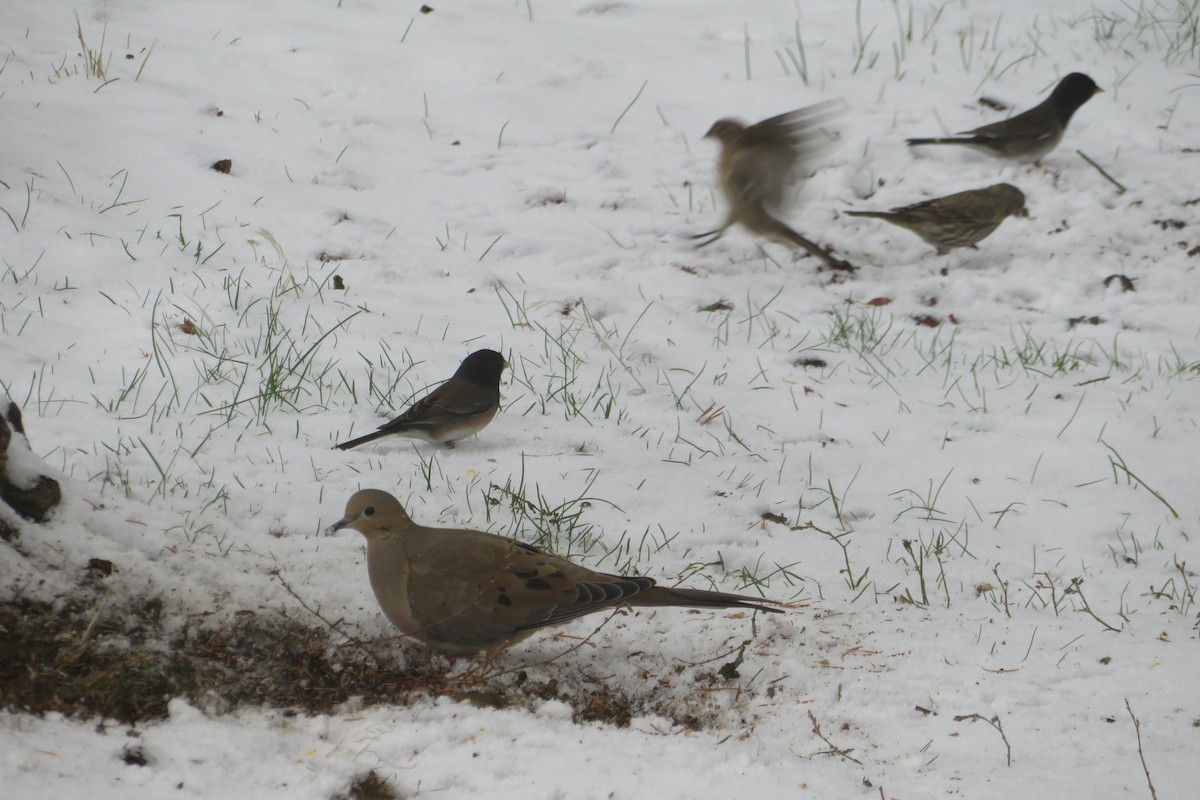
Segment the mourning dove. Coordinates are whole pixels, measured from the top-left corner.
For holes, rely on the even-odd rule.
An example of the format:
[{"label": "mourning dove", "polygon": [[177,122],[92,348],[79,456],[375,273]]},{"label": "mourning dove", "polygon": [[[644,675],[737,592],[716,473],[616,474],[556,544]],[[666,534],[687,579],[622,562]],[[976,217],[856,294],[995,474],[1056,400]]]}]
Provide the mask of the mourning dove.
[{"label": "mourning dove", "polygon": [[983,189],[969,190],[886,211],[846,211],[846,215],[881,219],[912,231],[943,254],[954,248],[973,246],[988,236],[1010,215],[1026,215],[1024,194],[1017,188],[1007,183],[998,183]]},{"label": "mourning dove", "polygon": [[783,208],[789,179],[800,173],[810,172],[827,136],[819,129],[836,115],[834,104],[826,102],[782,114],[748,126],[737,120],[728,118],[720,119],[711,126],[704,138],[716,138],[722,147],[718,163],[718,176],[728,207],[725,219],[719,228],[689,237],[706,240],[696,246],[703,247],[719,239],[730,226],[739,223],[754,233],[799,246],[826,263],[831,268],[841,270],[854,269],[848,263],[837,259],[774,216],[772,212]]},{"label": "mourning dove", "polygon": [[396,498],[384,491],[368,489],[356,492],[347,503],[345,515],[331,529],[353,528],[366,536],[368,573],[372,587],[385,616],[402,632],[443,653],[454,656],[496,650],[527,638],[540,628],[620,605],[713,608],[742,608],[768,612],[780,611],[763,604],[775,601],[711,591],[657,587],[651,578],[613,575],[596,572],[515,540],[476,530],[432,528],[416,525]]},{"label": "mourning dove", "polygon": [[1047,99],[1027,111],[1005,120],[960,133],[954,137],[907,139],[908,146],[954,144],[967,146],[990,155],[1022,161],[1036,162],[1058,146],[1074,113],[1095,94],[1103,92],[1090,77],[1081,73],[1071,73],[1060,81]]},{"label": "mourning dove", "polygon": [[389,435],[395,435],[453,446],[456,441],[479,432],[492,421],[499,407],[499,382],[503,369],[509,365],[500,353],[485,349],[470,354],[461,364],[452,377],[409,408],[402,414],[379,427],[377,431],[336,445],[337,449],[347,450]]}]

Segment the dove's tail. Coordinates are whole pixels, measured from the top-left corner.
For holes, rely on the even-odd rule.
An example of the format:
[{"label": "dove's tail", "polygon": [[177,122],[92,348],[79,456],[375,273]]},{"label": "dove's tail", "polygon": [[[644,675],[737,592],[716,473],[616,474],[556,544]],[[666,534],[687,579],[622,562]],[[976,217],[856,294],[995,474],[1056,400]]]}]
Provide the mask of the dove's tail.
[{"label": "dove's tail", "polygon": [[629,604],[635,606],[676,606],[700,608],[745,608],[773,613],[782,613],[782,609],[770,607],[783,604],[776,601],[734,594],[701,590],[655,586],[635,595],[628,600]]}]

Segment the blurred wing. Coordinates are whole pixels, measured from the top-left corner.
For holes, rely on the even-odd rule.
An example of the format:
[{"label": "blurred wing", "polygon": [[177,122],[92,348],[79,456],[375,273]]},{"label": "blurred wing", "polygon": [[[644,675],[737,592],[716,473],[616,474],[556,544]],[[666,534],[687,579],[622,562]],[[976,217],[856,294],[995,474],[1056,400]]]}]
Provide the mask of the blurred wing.
[{"label": "blurred wing", "polygon": [[739,143],[747,146],[787,144],[793,147],[811,146],[822,139],[828,139],[828,135],[820,131],[821,127],[830,124],[840,116],[840,104],[833,101],[826,101],[763,120],[747,128],[739,138]]},{"label": "blurred wing", "polygon": [[833,122],[841,112],[837,103],[827,101],[769,118],[746,128],[735,144],[736,155],[732,159],[729,171],[732,183],[748,204],[775,207],[783,205],[786,184],[795,177],[812,173],[817,157],[823,153],[831,139],[830,133],[822,128]]},{"label": "blurred wing", "polygon": [[727,176],[730,188],[738,194],[742,205],[754,208],[764,207],[775,208],[783,205],[784,190],[793,168],[793,158],[788,151],[769,146],[739,149],[729,160]]}]

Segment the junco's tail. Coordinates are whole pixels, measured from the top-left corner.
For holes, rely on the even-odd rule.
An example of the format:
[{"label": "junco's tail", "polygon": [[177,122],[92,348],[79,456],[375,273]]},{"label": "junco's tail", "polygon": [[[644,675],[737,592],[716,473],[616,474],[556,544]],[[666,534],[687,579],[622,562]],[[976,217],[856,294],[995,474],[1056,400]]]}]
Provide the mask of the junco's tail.
[{"label": "junco's tail", "polygon": [[911,138],[906,140],[908,146],[939,145],[946,144],[969,145],[976,145],[985,144],[986,140],[982,137],[951,137],[949,138]]},{"label": "junco's tail", "polygon": [[875,218],[888,220],[896,216],[893,212],[869,211],[857,211],[847,210],[842,212],[843,213],[849,216]]},{"label": "junco's tail", "polygon": [[348,450],[394,433],[394,430],[379,430],[351,440],[335,445],[336,449],[343,450]]}]

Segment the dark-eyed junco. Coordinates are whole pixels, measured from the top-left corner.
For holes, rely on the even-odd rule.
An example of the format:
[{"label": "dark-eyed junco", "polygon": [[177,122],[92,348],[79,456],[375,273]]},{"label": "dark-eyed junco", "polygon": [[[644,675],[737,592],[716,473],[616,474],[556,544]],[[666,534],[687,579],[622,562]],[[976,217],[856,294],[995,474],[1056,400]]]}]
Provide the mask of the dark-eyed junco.
[{"label": "dark-eyed junco", "polygon": [[404,633],[445,654],[458,655],[498,649],[524,639],[537,630],[619,605],[709,608],[739,608],[778,613],[774,601],[713,591],[658,587],[653,579],[599,573],[518,541],[475,530],[424,527],[414,522],[396,498],[381,490],[361,490],[349,498],[343,518],[331,527],[355,529],[366,537],[368,574],[374,593],[386,617]]},{"label": "dark-eyed junco", "polygon": [[1025,196],[1019,189],[1007,183],[1000,183],[981,189],[969,190],[897,208],[887,212],[871,211],[845,211],[850,216],[877,218],[912,231],[943,254],[954,248],[973,246],[988,236],[1011,214],[1025,215]]},{"label": "dark-eyed junco", "polygon": [[1103,91],[1084,73],[1071,73],[1061,80],[1046,100],[1029,110],[1005,120],[964,132],[953,137],[907,139],[908,146],[951,144],[965,145],[994,156],[1032,162],[1039,160],[1059,144],[1074,113],[1095,94]]},{"label": "dark-eyed junco", "polygon": [[785,205],[785,190],[791,177],[812,172],[815,157],[821,153],[830,137],[821,128],[837,116],[838,108],[833,102],[824,102],[776,116],[748,126],[737,120],[726,118],[714,123],[704,137],[718,139],[721,146],[718,167],[720,185],[729,207],[725,219],[719,228],[689,237],[704,240],[696,246],[702,247],[717,240],[735,223],[740,223],[754,233],[799,246],[820,259],[830,268],[842,270],[854,269],[846,262],[838,259],[772,215]]},{"label": "dark-eyed junco", "polygon": [[485,349],[472,353],[464,360],[451,378],[414,404],[402,414],[383,425],[375,432],[335,445],[344,451],[392,434],[452,446],[457,441],[478,432],[488,425],[497,413],[500,399],[499,382],[503,369],[508,365],[501,353]]}]

